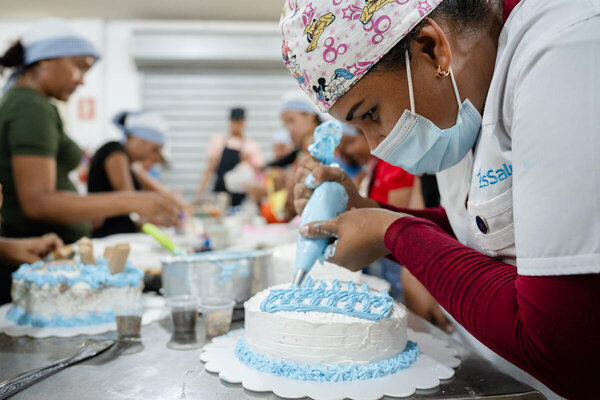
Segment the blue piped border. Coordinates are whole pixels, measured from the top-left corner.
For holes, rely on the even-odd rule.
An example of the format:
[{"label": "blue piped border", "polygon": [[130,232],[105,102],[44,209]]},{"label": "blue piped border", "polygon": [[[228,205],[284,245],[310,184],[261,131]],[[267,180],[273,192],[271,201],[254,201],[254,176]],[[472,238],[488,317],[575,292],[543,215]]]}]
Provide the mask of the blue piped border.
[{"label": "blue piped border", "polygon": [[53,314],[52,318],[47,318],[40,314],[28,314],[23,311],[22,307],[13,305],[11,307],[7,314],[7,318],[13,322],[20,325],[29,325],[35,327],[73,327],[93,325],[114,322],[115,318],[112,309],[100,314],[91,313],[83,317],[66,317],[58,313]]},{"label": "blue piped border", "polygon": [[301,364],[294,362],[278,361],[253,351],[248,346],[244,336],[238,340],[235,350],[236,357],[247,366],[259,371],[279,376],[303,381],[332,382],[350,381],[374,379],[390,375],[407,368],[414,363],[420,353],[418,346],[415,342],[408,341],[405,350],[392,358],[365,365],[350,364],[348,365],[332,366]]},{"label": "blue piped border", "polygon": [[138,287],[143,280],[144,276],[144,272],[127,262],[124,272],[113,275],[108,267],[108,261],[103,258],[97,258],[98,265],[85,265],[80,263],[75,266],[71,264],[67,264],[59,266],[49,266],[48,271],[53,272],[61,270],[69,270],[80,269],[80,275],[72,277],[37,271],[45,265],[43,260],[32,264],[23,264],[12,275],[13,281],[23,280],[26,285],[33,283],[38,286],[42,286],[46,284],[53,286],[60,284],[71,286],[79,282],[84,282],[94,289],[110,286],[115,287],[123,287],[127,286]]}]

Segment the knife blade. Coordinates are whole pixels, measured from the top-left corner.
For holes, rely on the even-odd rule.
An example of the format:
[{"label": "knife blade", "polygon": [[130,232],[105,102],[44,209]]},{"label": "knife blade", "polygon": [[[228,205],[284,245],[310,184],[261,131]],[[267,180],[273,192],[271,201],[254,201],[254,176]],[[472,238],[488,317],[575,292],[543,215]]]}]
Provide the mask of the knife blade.
[{"label": "knife blade", "polygon": [[18,375],[1,383],[0,384],[0,400],[5,399],[22,390],[74,364],[95,356],[105,351],[112,346],[115,342],[114,340],[89,340],[84,343],[84,347],[74,356],[62,359],[45,366],[33,369]]}]

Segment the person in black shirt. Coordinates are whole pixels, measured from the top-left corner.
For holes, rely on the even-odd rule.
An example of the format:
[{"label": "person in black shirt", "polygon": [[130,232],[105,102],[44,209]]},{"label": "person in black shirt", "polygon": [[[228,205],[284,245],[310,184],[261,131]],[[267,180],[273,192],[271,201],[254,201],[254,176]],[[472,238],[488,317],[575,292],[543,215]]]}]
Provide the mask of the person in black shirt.
[{"label": "person in black shirt", "polygon": [[306,150],[307,147],[312,141],[314,129],[322,122],[322,118],[319,112],[307,96],[301,93],[293,92],[285,94],[282,98],[279,109],[281,121],[289,133],[292,144],[294,147],[290,152],[268,163],[265,168],[277,167],[284,168],[293,165],[301,152]]},{"label": "person in black shirt", "polygon": [[[294,173],[297,161],[302,154],[306,153],[308,145],[312,143],[314,130],[323,122],[323,118],[315,106],[306,95],[300,92],[294,91],[283,94],[279,108],[280,118],[289,136],[291,148],[287,152],[264,166],[263,173],[270,178],[261,185],[253,185],[246,188],[248,193],[261,205],[261,212],[268,222],[287,222],[296,215],[293,205],[293,187],[295,182]],[[285,201],[281,201],[281,197],[275,193],[287,190]],[[276,197],[280,201],[274,201]]]},{"label": "person in black shirt", "polygon": [[[120,141],[112,141],[105,144],[96,151],[90,163],[88,179],[88,192],[130,191],[151,190],[156,191],[176,202],[181,203],[163,186],[149,175],[141,165],[151,165],[164,161],[161,151],[166,139],[167,127],[161,116],[156,113],[148,111],[122,112],[113,118],[113,122],[124,134],[124,138]],[[133,233],[139,231],[138,227],[128,215],[122,215],[103,220],[101,225],[96,227],[92,233],[92,237],[103,237],[114,234],[123,233]]]}]

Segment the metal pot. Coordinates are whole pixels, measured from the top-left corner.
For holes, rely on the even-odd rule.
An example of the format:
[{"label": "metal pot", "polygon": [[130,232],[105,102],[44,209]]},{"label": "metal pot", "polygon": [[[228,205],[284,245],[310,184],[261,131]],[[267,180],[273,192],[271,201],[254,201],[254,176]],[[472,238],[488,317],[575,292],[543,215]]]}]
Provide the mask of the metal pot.
[{"label": "metal pot", "polygon": [[162,259],[162,283],[165,297],[183,294],[189,294],[201,297],[226,296],[235,299],[237,303],[242,303],[258,292],[268,287],[272,280],[272,250],[257,250],[248,252],[232,251],[219,251],[169,257]]}]

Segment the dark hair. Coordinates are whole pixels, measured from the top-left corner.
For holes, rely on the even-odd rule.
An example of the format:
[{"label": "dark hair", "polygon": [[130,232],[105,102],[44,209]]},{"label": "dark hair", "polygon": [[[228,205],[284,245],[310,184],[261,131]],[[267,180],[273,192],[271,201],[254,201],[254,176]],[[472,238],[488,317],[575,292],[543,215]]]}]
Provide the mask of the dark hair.
[{"label": "dark hair", "polygon": [[13,43],[5,53],[0,59],[0,71],[6,68],[11,68],[23,66],[24,62],[24,49],[20,41],[16,41],[18,42]]},{"label": "dark hair", "polygon": [[244,120],[245,118],[245,109],[240,107],[235,107],[237,108],[232,108],[230,111],[230,119],[233,120]]},{"label": "dark hair", "polygon": [[114,120],[115,123],[124,127],[128,114],[127,112],[124,112],[120,114]]},{"label": "dark hair", "polygon": [[439,18],[453,23],[454,26],[457,31],[463,31],[469,29],[475,31],[482,28],[490,23],[491,18],[495,16],[495,11],[502,6],[503,1],[475,0],[443,0],[429,15],[415,26],[409,34],[388,51],[388,53],[377,62],[374,68],[381,70],[404,68],[405,64],[405,52],[409,51],[409,57],[412,57],[411,47],[429,18],[434,19]]}]

